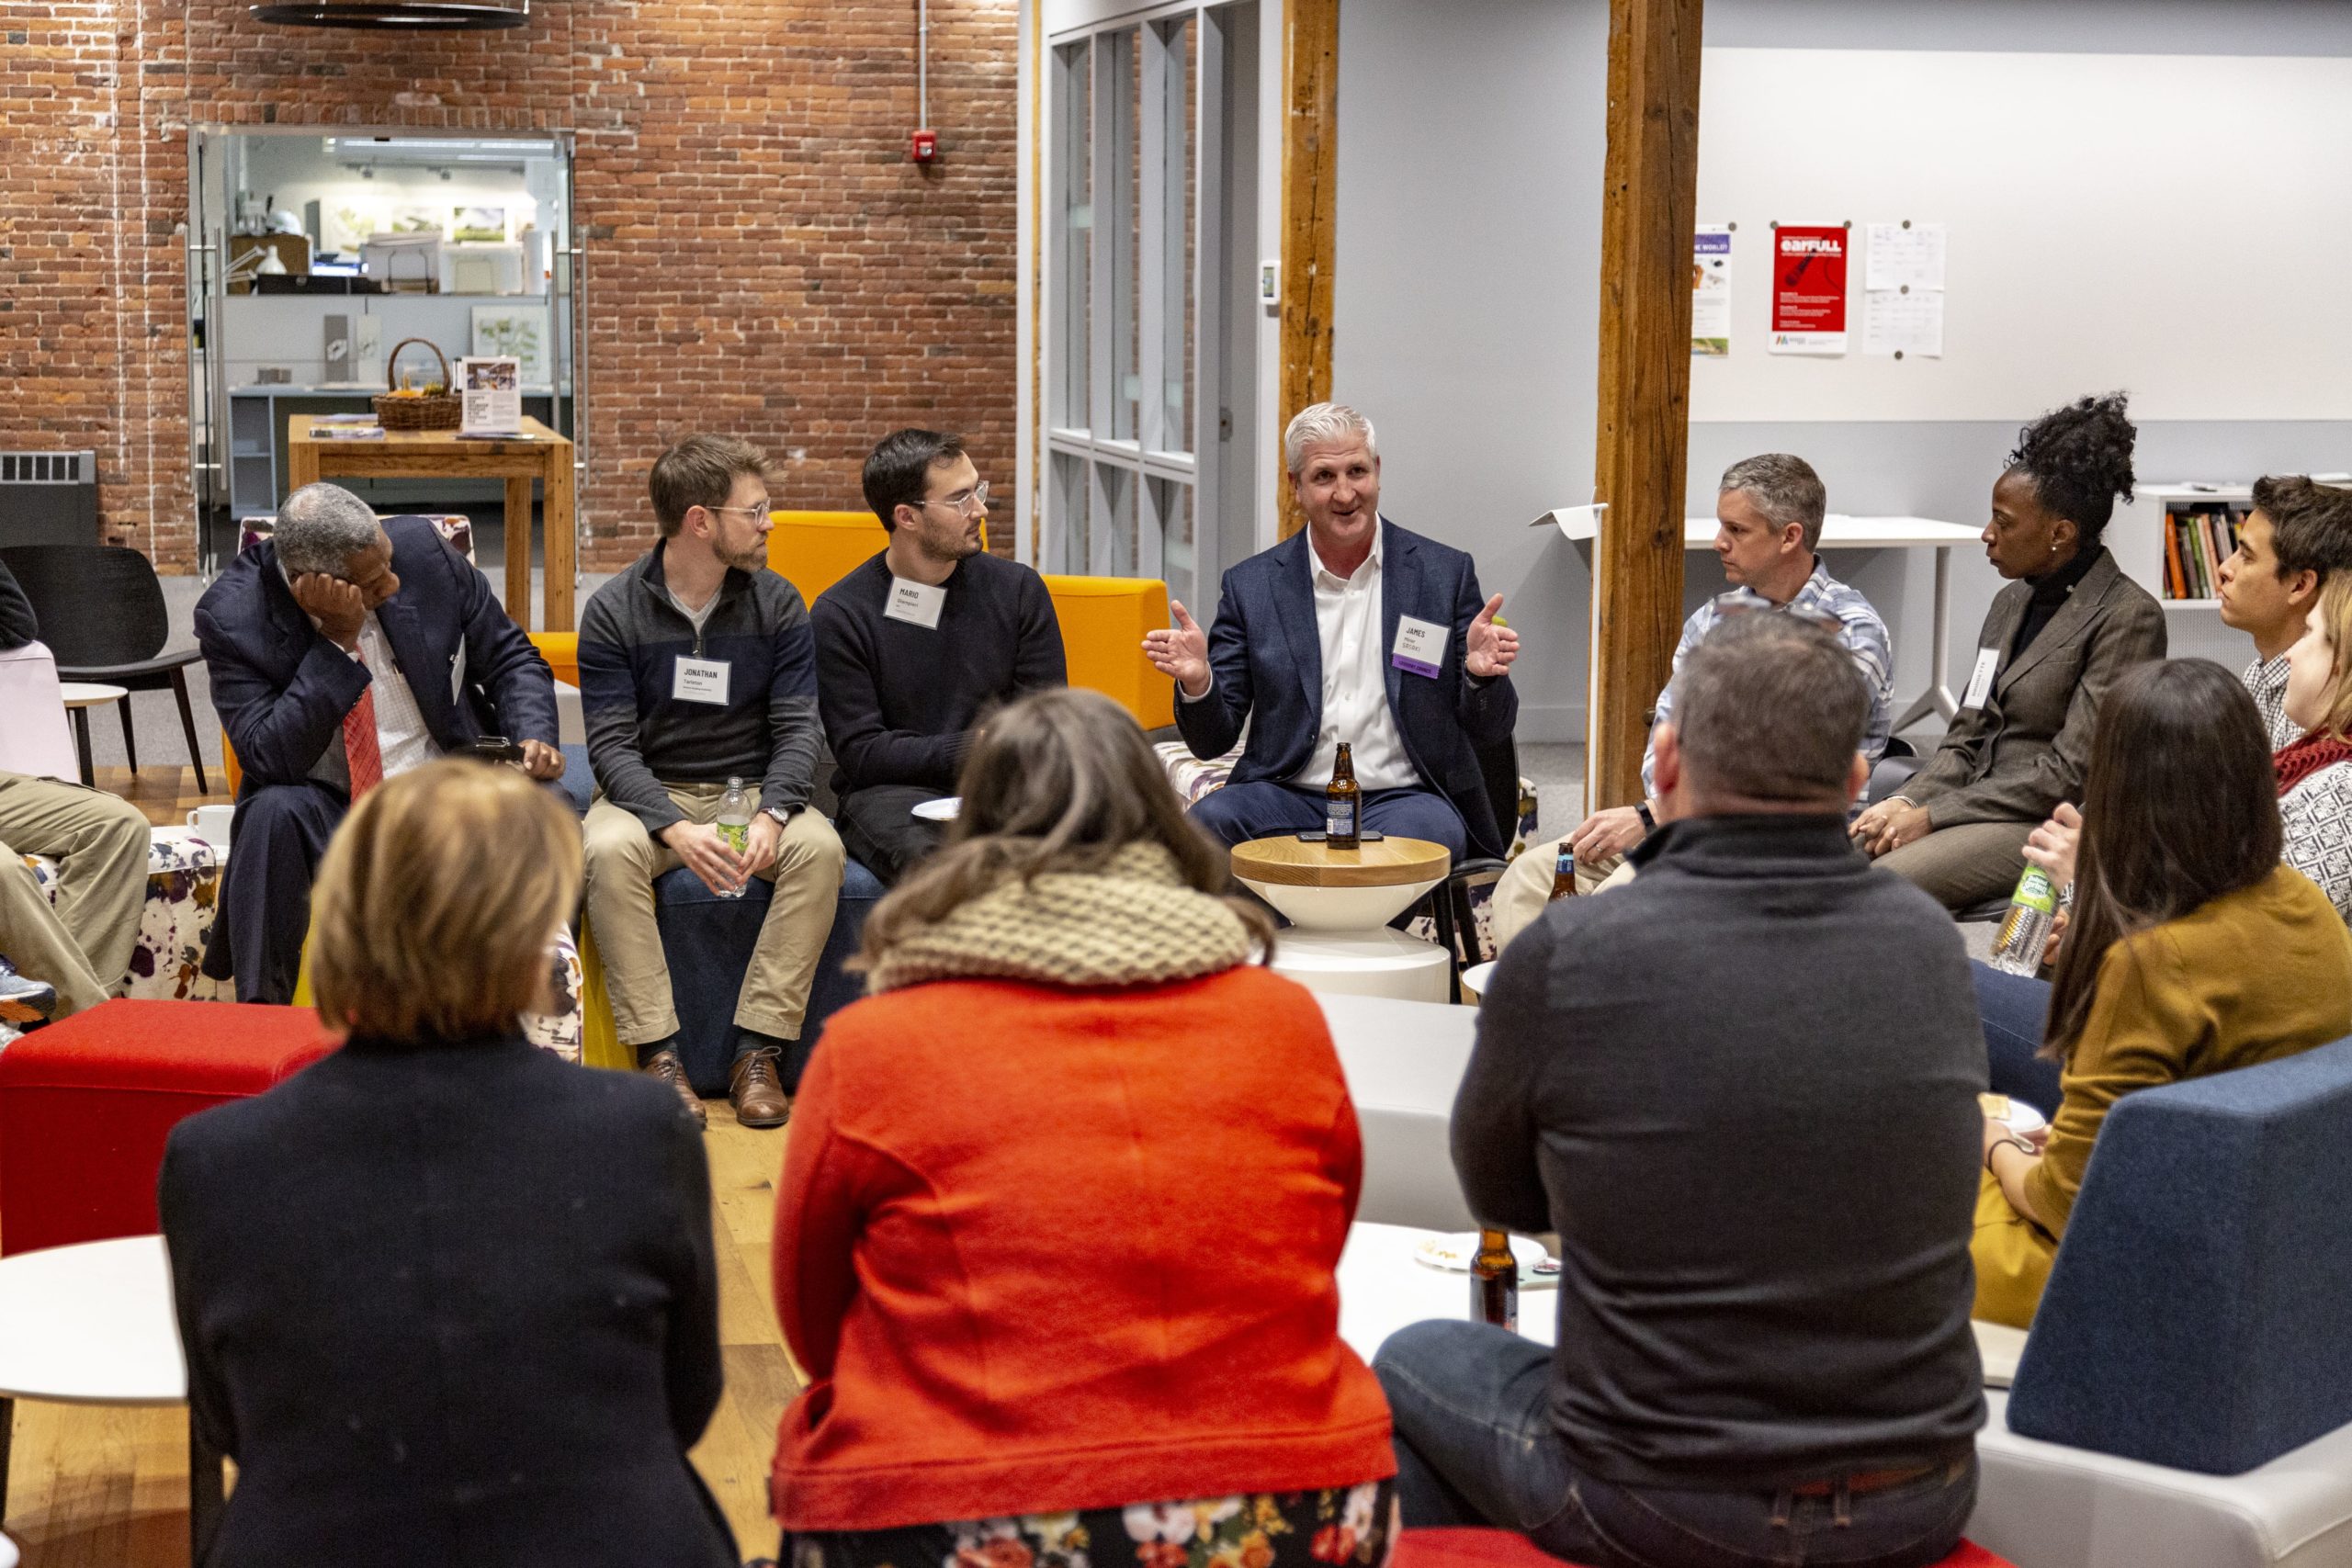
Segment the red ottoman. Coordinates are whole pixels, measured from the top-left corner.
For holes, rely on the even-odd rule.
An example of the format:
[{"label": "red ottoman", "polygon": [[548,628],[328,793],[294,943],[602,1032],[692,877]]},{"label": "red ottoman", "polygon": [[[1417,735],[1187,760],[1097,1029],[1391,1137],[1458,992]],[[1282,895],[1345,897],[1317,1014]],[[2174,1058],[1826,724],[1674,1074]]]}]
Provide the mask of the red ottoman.
[{"label": "red ottoman", "polygon": [[[1459,1528],[1407,1529],[1399,1534],[1388,1568],[1575,1568],[1563,1560],[1553,1557],[1516,1532],[1496,1529]],[[1965,1540],[1936,1568],[2016,1568],[2013,1564]]]},{"label": "red ottoman", "polygon": [[312,1010],[209,1002],[119,999],[24,1036],[0,1050],[0,1251],[12,1255],[51,1247],[158,1232],[157,1180],[167,1135],[177,1122],[208,1107],[259,1093],[335,1048]]}]

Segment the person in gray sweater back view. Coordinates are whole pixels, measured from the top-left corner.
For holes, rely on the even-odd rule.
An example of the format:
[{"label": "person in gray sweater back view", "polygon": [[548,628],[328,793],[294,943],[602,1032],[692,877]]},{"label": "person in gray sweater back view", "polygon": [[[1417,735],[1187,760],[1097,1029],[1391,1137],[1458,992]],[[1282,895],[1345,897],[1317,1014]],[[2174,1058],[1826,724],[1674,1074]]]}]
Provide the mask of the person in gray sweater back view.
[{"label": "person in gray sweater back view", "polygon": [[1482,1323],[1423,1322],[1393,1335],[1374,1363],[1392,1404],[1405,1524],[1514,1528],[1556,1556],[1612,1568],[1836,1561],[1849,1568],[1917,1568],[1950,1554],[1974,1504],[1981,1371],[1970,1325],[1972,1228],[1986,1067],[1962,942],[1943,909],[1904,879],[1872,868],[1846,838],[1845,810],[1868,776],[1859,754],[1869,699],[1850,660],[1826,633],[1788,616],[1727,620],[1684,660],[1675,718],[1657,734],[1661,828],[1635,851],[1636,879],[1604,897],[1561,900],[1510,945],[1483,998],[1477,1041],[1453,1114],[1453,1154],[1469,1207],[1489,1224],[1561,1236],[1556,1351]]}]

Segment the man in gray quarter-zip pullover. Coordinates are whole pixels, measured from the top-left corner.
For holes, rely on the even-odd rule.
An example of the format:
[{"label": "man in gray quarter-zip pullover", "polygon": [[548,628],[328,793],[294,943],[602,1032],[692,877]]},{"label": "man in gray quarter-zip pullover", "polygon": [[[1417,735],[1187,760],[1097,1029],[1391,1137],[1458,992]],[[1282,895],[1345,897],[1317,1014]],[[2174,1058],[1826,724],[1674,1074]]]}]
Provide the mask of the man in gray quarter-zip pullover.
[{"label": "man in gray quarter-zip pullover", "polygon": [[[692,436],[657,459],[649,486],[662,536],[652,550],[594,594],[582,617],[579,652],[585,726],[598,792],[585,822],[586,903],[622,1043],[637,1048],[641,1067],[676,1088],[699,1122],[704,1113],[674,1050],[679,1024],[655,915],[653,880],[683,864],[723,896],[761,876],[775,889],[739,998],[729,1096],[742,1123],[779,1126],[790,1111],[776,1068],[784,1043],[798,1038],[814,971],[831,925],[844,855],[831,825],[808,807],[820,742],[813,633],[799,592],[765,566],[768,500],[764,457],[747,444],[724,437]],[[729,777],[741,777],[757,795],[747,843],[740,853],[713,827]]]}]

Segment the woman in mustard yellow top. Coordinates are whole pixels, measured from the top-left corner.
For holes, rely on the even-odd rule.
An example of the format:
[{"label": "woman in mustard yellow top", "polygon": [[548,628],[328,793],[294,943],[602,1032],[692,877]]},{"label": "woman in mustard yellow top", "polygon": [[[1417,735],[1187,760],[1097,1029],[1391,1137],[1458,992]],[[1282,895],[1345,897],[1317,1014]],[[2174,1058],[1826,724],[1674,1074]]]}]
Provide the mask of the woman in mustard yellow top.
[{"label": "woman in mustard yellow top", "polygon": [[2087,773],[2074,911],[2054,976],[2044,1053],[2061,1064],[2063,1100],[2040,1148],[1989,1119],[1973,1249],[1978,1281],[1974,1317],[2029,1326],[2107,1111],[2126,1093],[2288,1056],[2352,1033],[2352,937],[2328,897],[2301,872],[2281,863],[2282,834],[2266,728],[2246,689],[2218,663],[2193,660],[2141,665],[2117,680],[2102,710]]}]

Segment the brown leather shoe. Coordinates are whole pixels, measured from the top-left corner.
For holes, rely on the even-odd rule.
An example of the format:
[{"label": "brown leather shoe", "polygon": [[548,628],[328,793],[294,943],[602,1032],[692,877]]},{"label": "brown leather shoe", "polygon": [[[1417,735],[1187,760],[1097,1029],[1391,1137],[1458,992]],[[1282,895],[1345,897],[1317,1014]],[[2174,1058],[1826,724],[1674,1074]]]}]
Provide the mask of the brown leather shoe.
[{"label": "brown leather shoe", "polygon": [[790,1099],[782,1089],[776,1068],[778,1054],[774,1048],[761,1048],[738,1055],[730,1073],[730,1100],[741,1125],[765,1129],[784,1124],[790,1115]]},{"label": "brown leather shoe", "polygon": [[647,1060],[640,1071],[665,1083],[677,1093],[698,1128],[707,1126],[707,1108],[687,1080],[675,1050],[663,1049]]}]

